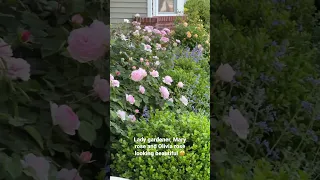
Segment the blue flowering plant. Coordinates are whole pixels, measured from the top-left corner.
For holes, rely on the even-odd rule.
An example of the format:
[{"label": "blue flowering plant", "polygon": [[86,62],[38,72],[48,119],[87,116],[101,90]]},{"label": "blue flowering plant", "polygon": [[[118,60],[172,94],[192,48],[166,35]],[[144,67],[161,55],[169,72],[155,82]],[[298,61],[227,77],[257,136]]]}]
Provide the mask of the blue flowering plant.
[{"label": "blue flowering plant", "polygon": [[[237,176],[247,179],[259,179],[260,176],[266,178],[268,173],[282,175],[288,179],[315,179],[319,173],[318,165],[319,143],[318,139],[320,122],[319,95],[319,69],[316,65],[316,59],[319,49],[313,35],[314,27],[313,21],[306,21],[314,18],[310,12],[314,11],[313,1],[292,1],[265,1],[261,2],[251,1],[240,3],[233,1],[217,1],[212,4],[214,10],[212,14],[215,18],[212,28],[214,40],[211,45],[214,50],[211,72],[214,80],[211,88],[212,102],[211,115],[213,128],[211,134],[215,142],[213,146],[214,152],[214,164],[217,168],[213,170],[215,178],[223,179],[229,176],[233,179]],[[271,165],[270,171],[262,175],[254,171],[262,162]]]}]

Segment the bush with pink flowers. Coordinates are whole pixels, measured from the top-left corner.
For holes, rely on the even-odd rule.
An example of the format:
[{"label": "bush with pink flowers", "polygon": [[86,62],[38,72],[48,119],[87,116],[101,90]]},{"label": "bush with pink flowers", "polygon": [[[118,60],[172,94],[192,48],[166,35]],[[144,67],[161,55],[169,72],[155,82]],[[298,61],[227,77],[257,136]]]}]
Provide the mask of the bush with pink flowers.
[{"label": "bush with pink flowers", "polygon": [[[110,85],[111,130],[114,141],[111,151],[113,159],[112,168],[112,175],[124,177],[131,179],[141,178],[146,179],[150,178],[150,173],[154,167],[163,166],[161,157],[145,157],[144,161],[139,161],[140,166],[133,169],[123,168],[129,164],[129,167],[137,163],[132,156],[134,150],[133,141],[131,137],[141,133],[141,124],[145,124],[144,129],[148,129],[150,134],[156,134],[160,137],[168,137],[170,131],[174,129],[185,129],[179,121],[186,113],[193,112],[200,117],[198,123],[209,123],[209,73],[208,58],[204,55],[205,51],[204,48],[193,47],[197,52],[189,50],[187,45],[181,44],[181,40],[175,38],[172,34],[172,30],[166,28],[159,30],[154,27],[148,26],[142,27],[139,22],[134,21],[130,27],[127,26],[119,27],[112,32],[110,54]],[[194,160],[199,167],[203,167],[203,171],[206,177],[209,171],[207,163],[209,159],[196,157],[196,152],[187,152],[191,157],[195,157]],[[183,168],[181,171],[175,173],[167,172],[163,172],[159,177],[158,175],[152,176],[155,179],[163,179],[163,177],[169,177],[172,179],[178,179],[185,176],[189,176]],[[164,113],[170,113],[178,119],[171,119],[176,122],[167,124],[166,117],[158,118],[152,118],[157,112]],[[162,133],[156,128],[148,124],[158,123],[169,128]],[[176,156],[170,156],[166,159],[176,163]],[[152,159],[155,164],[149,167],[150,163],[146,163]],[[182,131],[185,136],[192,136],[192,134]],[[179,168],[177,164],[172,164],[172,168]],[[204,127],[200,134],[206,134]],[[206,149],[201,144],[201,150]],[[190,169],[189,165],[186,165],[186,169]],[[125,145],[121,145],[122,141]]]},{"label": "bush with pink flowers", "polygon": [[105,165],[105,147],[109,144],[107,120],[108,116],[109,84],[108,60],[106,54],[109,48],[109,28],[102,20],[101,16],[97,17],[97,7],[101,3],[89,3],[82,0],[74,2],[48,1],[35,2],[19,1],[3,2],[0,6],[0,69],[1,83],[0,90],[0,179],[35,180],[90,180],[99,175],[100,171]]}]

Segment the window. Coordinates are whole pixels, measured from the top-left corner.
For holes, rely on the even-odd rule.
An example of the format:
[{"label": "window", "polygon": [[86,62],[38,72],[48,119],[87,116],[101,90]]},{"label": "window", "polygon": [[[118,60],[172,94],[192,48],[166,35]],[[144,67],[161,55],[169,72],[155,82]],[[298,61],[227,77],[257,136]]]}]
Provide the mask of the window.
[{"label": "window", "polygon": [[157,16],[174,16],[183,14],[184,4],[187,1],[185,0],[148,0],[148,17]]},{"label": "window", "polygon": [[158,12],[161,13],[176,13],[176,4],[177,0],[158,0],[159,3],[158,8]]}]

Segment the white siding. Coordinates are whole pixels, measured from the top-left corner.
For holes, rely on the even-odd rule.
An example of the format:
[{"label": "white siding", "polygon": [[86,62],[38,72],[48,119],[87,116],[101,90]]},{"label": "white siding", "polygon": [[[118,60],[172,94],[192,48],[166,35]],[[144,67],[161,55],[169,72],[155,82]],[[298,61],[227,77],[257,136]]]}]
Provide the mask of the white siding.
[{"label": "white siding", "polygon": [[141,17],[147,17],[147,1],[149,0],[111,0],[110,3],[110,23],[113,24],[123,22],[123,19],[127,19],[131,20],[135,14],[139,13]]}]

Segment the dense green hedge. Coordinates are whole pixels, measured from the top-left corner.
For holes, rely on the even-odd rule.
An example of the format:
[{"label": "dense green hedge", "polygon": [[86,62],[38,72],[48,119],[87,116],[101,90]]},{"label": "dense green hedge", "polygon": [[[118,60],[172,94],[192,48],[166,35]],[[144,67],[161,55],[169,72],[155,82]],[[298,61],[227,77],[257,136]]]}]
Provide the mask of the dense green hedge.
[{"label": "dense green hedge", "polygon": [[[208,116],[193,113],[185,112],[179,115],[173,112],[165,111],[156,111],[156,113],[150,117],[149,122],[142,121],[131,128],[128,128],[128,136],[120,139],[119,143],[114,143],[113,148],[118,152],[112,155],[114,162],[112,166],[114,173],[122,177],[139,180],[147,179],[158,180],[169,179],[173,180],[190,179],[209,179],[210,163],[209,146],[210,142],[209,129],[210,125]],[[186,138],[185,148],[179,149],[157,149],[158,152],[163,151],[178,151],[185,150],[185,156],[135,156],[135,150],[134,145],[138,144],[133,141],[133,138],[140,138],[138,137],[153,138],[159,137],[162,138],[172,138],[177,137],[182,138]],[[147,149],[136,149],[136,151],[142,151]],[[184,144],[182,143],[165,143],[168,144]],[[154,152],[154,149],[149,149],[150,152]]]}]

